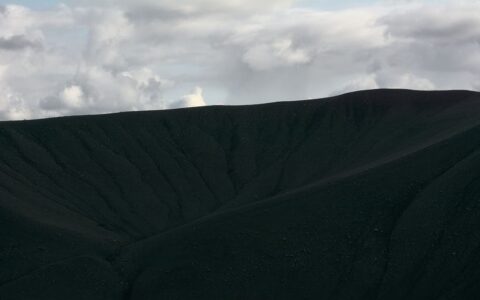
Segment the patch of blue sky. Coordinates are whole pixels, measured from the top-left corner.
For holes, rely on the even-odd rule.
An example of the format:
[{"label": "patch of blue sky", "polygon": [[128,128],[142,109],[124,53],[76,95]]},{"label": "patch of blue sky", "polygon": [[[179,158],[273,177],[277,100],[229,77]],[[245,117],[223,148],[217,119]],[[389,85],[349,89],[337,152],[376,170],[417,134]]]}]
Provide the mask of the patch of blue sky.
[{"label": "patch of blue sky", "polygon": [[61,3],[63,3],[66,1],[52,0],[0,0],[0,5],[6,5],[11,4],[24,6],[35,10],[40,10],[49,9],[56,6]]}]

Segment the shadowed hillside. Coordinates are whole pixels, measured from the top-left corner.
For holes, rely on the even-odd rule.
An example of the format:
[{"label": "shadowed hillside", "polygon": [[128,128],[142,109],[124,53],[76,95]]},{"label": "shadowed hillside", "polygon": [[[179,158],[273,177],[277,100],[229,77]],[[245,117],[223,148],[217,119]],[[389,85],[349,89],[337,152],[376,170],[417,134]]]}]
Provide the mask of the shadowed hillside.
[{"label": "shadowed hillside", "polygon": [[231,107],[210,107],[164,111],[139,112],[0,123],[0,299],[385,299],[478,299],[480,295],[480,102],[480,94],[464,91],[423,92],[400,90],[372,90],[318,100]]}]

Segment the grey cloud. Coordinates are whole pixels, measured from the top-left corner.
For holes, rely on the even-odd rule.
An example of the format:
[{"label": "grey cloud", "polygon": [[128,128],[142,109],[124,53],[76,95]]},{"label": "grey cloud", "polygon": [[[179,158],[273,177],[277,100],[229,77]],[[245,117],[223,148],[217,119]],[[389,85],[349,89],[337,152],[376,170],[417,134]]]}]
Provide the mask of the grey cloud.
[{"label": "grey cloud", "polygon": [[461,4],[455,5],[450,4],[437,7],[430,5],[416,6],[405,11],[391,13],[380,19],[378,23],[388,26],[387,33],[395,37],[428,40],[438,43],[445,43],[454,44],[460,42],[480,42],[480,19],[478,14],[480,7],[480,3],[474,3],[466,6]]},{"label": "grey cloud", "polygon": [[22,35],[15,35],[13,36],[8,38],[0,37],[0,49],[13,51],[16,50],[21,50],[27,48],[41,48],[41,43],[28,39],[26,36]]},{"label": "grey cloud", "polygon": [[169,21],[176,20],[180,18],[184,18],[188,16],[188,12],[178,9],[168,7],[164,7],[156,5],[145,5],[143,6],[132,7],[132,9],[126,12],[128,18],[137,22],[145,23],[149,23],[156,20]]},{"label": "grey cloud", "polygon": [[62,110],[64,109],[64,106],[61,101],[59,97],[51,96],[49,96],[45,98],[40,100],[39,105],[39,106],[41,109],[49,111]]}]

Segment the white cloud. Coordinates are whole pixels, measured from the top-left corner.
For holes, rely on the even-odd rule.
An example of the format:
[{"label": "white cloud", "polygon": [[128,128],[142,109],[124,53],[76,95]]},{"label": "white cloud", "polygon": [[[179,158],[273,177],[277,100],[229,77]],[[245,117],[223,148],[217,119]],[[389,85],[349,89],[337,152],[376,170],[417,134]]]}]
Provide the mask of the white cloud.
[{"label": "white cloud", "polygon": [[122,57],[121,48],[122,42],[127,42],[134,35],[134,26],[125,15],[124,11],[117,9],[108,9],[104,10],[94,9],[79,10],[79,18],[90,28],[88,42],[85,52],[85,60],[89,63],[110,68],[118,68],[125,64]]},{"label": "white cloud", "polygon": [[24,7],[16,5],[9,5],[4,7],[0,11],[0,24],[2,29],[1,34],[2,36],[7,38],[16,35],[22,35],[27,34],[31,27],[35,24],[34,19],[32,12],[28,9]]},{"label": "white cloud", "polygon": [[5,120],[20,119],[29,119],[32,115],[31,110],[20,95],[16,94],[7,87],[0,85],[0,118]]},{"label": "white cloud", "polygon": [[77,85],[73,85],[65,88],[60,94],[60,99],[65,105],[68,108],[78,109],[84,106],[86,101],[85,100],[83,91],[81,87]]},{"label": "white cloud", "polygon": [[193,107],[198,107],[207,105],[203,97],[203,92],[202,88],[198,87],[196,87],[193,91],[193,92],[182,97],[182,99],[174,102],[169,105],[168,108],[174,108]]},{"label": "white cloud", "polygon": [[205,106],[206,104],[203,97],[203,91],[200,87],[196,87],[192,93],[185,96],[184,95],[183,102],[184,102],[186,107],[192,107]]},{"label": "white cloud", "polygon": [[156,75],[149,69],[134,70],[117,73],[101,67],[86,65],[81,68],[71,83],[60,91],[57,96],[50,96],[45,98],[40,102],[40,106],[43,110],[51,112],[50,115],[77,113],[87,114],[90,113],[101,113],[133,110],[156,109],[163,109],[165,106],[162,96],[164,89],[173,85],[171,81],[163,80]]}]

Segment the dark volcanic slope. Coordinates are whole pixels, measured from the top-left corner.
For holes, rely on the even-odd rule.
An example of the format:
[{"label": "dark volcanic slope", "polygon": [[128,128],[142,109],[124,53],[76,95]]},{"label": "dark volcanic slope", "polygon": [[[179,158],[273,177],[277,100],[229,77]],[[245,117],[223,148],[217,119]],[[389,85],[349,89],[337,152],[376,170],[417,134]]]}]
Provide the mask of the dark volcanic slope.
[{"label": "dark volcanic slope", "polygon": [[417,92],[401,90],[374,90],[320,100],[237,107],[215,107],[0,123],[0,299],[451,299],[480,299],[480,99],[480,94],[462,91],[436,92]]}]

